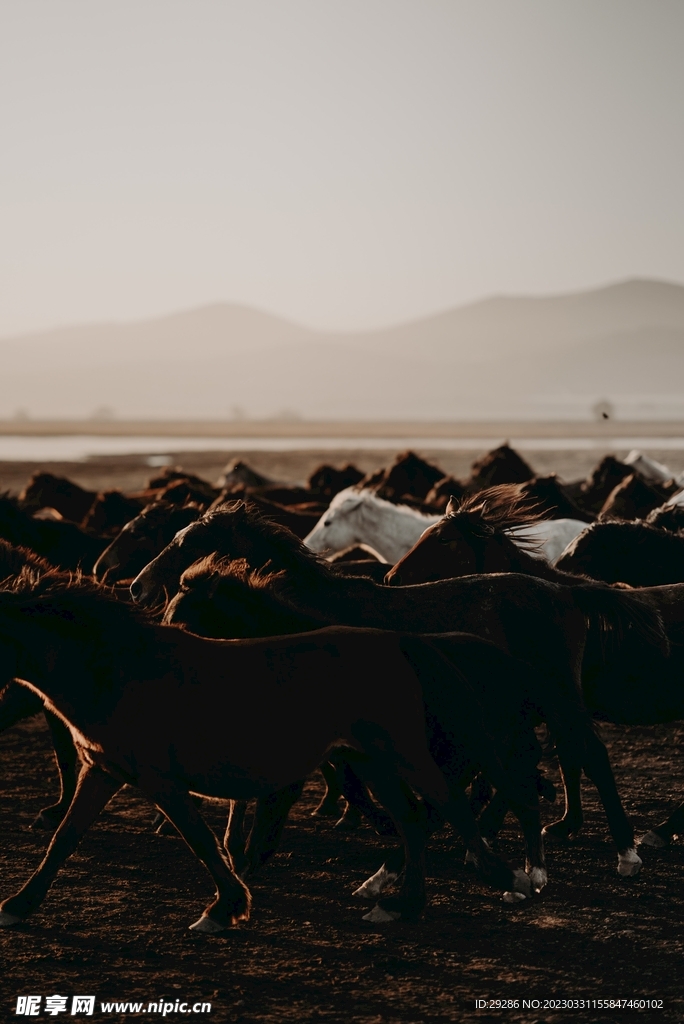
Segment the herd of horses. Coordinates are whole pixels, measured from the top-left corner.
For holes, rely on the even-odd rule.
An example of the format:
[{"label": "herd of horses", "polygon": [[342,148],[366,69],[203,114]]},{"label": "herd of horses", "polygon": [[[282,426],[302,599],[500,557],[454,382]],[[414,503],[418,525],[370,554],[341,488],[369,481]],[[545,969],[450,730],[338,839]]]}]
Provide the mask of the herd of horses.
[{"label": "herd of horses", "polygon": [[[510,903],[531,898],[547,884],[544,837],[561,841],[577,836],[583,824],[581,773],[597,786],[623,878],[641,869],[635,835],[594,722],[654,724],[684,718],[684,490],[663,466],[636,452],[623,461],[607,455],[586,480],[564,485],[555,475],[540,477],[506,444],[474,463],[469,480],[457,480],[409,451],[375,474],[322,465],[303,485],[276,484],[239,461],[229,466],[216,486],[179,468],[167,469],[137,493],[93,492],[48,473],[35,473],[19,496],[0,496],[0,731],[39,712],[47,718],[61,781],[60,799],[41,811],[35,823],[54,832],[45,857],[23,888],[0,905],[0,927],[21,923],[42,903],[58,870],[111,797],[124,785],[136,786],[157,808],[159,829],[176,829],[212,876],[217,895],[191,928],[213,934],[250,917],[249,879],[276,851],[289,811],[313,770],[321,768],[327,790],[315,814],[340,816],[339,829],[355,828],[363,820],[388,841],[380,867],[354,893],[375,903],[365,921],[417,920],[426,905],[424,851],[431,834],[448,823],[462,839],[469,864]],[[510,866],[495,850],[495,840],[509,809],[519,824],[525,844],[525,867]],[[541,829],[540,800],[557,796],[542,767],[557,755],[565,797],[563,816]],[[684,826],[684,804],[639,840],[654,848],[666,846]],[[230,801],[225,835],[221,843],[202,818],[201,797]],[[249,830],[248,802],[255,801]]]}]

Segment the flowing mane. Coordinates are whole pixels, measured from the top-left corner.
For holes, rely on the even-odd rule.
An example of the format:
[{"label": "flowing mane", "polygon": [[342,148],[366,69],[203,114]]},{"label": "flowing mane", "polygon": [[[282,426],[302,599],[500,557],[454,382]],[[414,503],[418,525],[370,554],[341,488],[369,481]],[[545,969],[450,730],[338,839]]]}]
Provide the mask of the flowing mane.
[{"label": "flowing mane", "polygon": [[456,506],[447,509],[447,518],[467,518],[473,527],[481,526],[484,536],[535,525],[551,518],[550,511],[545,509],[535,500],[521,493],[519,484],[501,484],[461,499]]}]

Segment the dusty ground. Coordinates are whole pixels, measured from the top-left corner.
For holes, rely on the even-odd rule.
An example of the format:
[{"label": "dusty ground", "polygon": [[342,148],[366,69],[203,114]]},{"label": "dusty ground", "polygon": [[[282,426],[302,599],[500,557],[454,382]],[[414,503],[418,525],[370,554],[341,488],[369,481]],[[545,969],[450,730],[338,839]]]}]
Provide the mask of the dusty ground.
[{"label": "dusty ground", "polygon": [[[150,827],[151,808],[130,789],[117,796],[85,838],[30,924],[0,934],[2,1020],[12,1019],[17,994],[96,994],[100,1000],[209,999],[214,1021],[377,1024],[388,1022],[523,1020],[533,1022],[630,1020],[637,1011],[544,1010],[544,1000],[660,998],[664,1011],[639,1012],[639,1020],[684,1020],[682,956],[684,951],[684,846],[648,854],[641,879],[621,882],[615,872],[616,859],[591,787],[586,785],[586,832],[575,846],[549,849],[550,883],[542,898],[521,907],[506,906],[463,867],[461,842],[448,832],[432,840],[428,860],[429,905],[423,923],[376,927],[360,920],[365,907],[350,896],[354,887],[379,866],[381,843],[367,827],[347,836],[309,817],[322,787],[316,778],[295,808],[278,856],[253,886],[254,910],[250,923],[226,935],[208,938],[187,931],[211,896],[210,879],[179,838],[154,835]],[[0,736],[2,896],[18,889],[41,857],[48,838],[28,826],[56,787],[56,775],[43,722],[35,718]],[[640,831],[664,816],[681,787],[683,725],[651,728],[604,728],[625,802]],[[541,1009],[475,1010],[475,999],[539,999]],[[500,844],[506,855],[518,861],[521,850],[514,825],[507,825]],[[225,819],[221,807],[204,805],[206,818],[220,834]],[[99,1019],[124,1020],[121,1014]]]},{"label": "dusty ground", "polygon": [[[421,924],[375,927],[360,920],[365,907],[350,896],[353,889],[379,866],[381,843],[367,827],[347,836],[310,817],[323,785],[316,777],[293,813],[278,856],[253,885],[254,911],[250,923],[224,936],[207,938],[186,930],[212,896],[210,879],[180,839],[152,833],[150,806],[129,789],[119,795],[91,829],[30,924],[0,934],[0,1020],[14,1020],[17,994],[96,994],[99,1000],[210,1000],[213,1021],[367,1024],[436,1021],[616,1022],[636,1018],[637,1010],[545,1008],[544,1000],[663,999],[664,1010],[639,1010],[639,1020],[684,1021],[684,845],[646,854],[643,875],[630,883],[617,879],[615,854],[591,785],[585,786],[587,825],[579,843],[549,850],[550,884],[541,899],[511,908],[464,869],[461,842],[448,832],[432,840],[428,858],[429,907]],[[54,798],[56,775],[44,726],[38,718],[0,735],[0,898],[15,892],[38,863],[47,843],[47,834],[29,829],[36,812]],[[665,816],[682,796],[684,724],[649,728],[603,727],[625,804],[640,833]],[[366,470],[387,462],[393,452],[246,453],[248,462],[280,479],[301,479],[322,460],[340,464],[349,457]],[[86,486],[139,487],[153,470],[137,457],[46,467],[70,475]],[[556,469],[567,479],[584,475],[599,458],[594,452],[538,452],[528,458],[540,473]],[[179,457],[185,467],[213,479],[229,454]],[[464,476],[476,452],[443,453],[424,451],[448,471]],[[18,490],[33,466],[0,463],[0,487]],[[476,1009],[475,999],[540,1000],[538,1008]],[[514,825],[508,824],[500,840],[503,853],[519,862],[522,853]],[[219,806],[204,806],[208,822],[221,834],[225,815]],[[140,1017],[96,1014],[94,1018],[113,1021],[162,1019],[153,1014]],[[659,453],[675,471],[684,468],[683,453]],[[547,821],[558,815],[553,807],[544,807]]]}]

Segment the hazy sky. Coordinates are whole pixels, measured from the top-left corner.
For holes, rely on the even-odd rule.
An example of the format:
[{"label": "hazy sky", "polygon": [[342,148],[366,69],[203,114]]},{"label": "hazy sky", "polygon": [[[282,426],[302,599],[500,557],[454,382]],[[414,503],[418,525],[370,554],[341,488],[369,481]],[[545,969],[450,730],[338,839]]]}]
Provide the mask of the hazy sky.
[{"label": "hazy sky", "polygon": [[577,289],[635,275],[684,281],[684,0],[0,0],[0,335],[86,320],[138,318],[214,301],[244,302],[321,328],[364,328],[394,322],[495,293],[544,293]]}]

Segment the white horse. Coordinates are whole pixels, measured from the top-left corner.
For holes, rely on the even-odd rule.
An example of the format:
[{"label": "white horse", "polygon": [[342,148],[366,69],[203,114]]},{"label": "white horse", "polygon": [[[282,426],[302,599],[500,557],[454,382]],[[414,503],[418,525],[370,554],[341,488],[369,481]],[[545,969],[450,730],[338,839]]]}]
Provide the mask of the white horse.
[{"label": "white horse", "polygon": [[416,543],[423,531],[443,517],[436,515],[427,515],[404,505],[397,505],[377,497],[373,491],[356,489],[349,487],[338,493],[333,499],[328,509],[303,542],[311,549],[319,553],[332,554],[358,544],[367,544],[377,551],[387,563],[395,564]]},{"label": "white horse", "polygon": [[[365,543],[377,551],[385,561],[395,564],[409,551],[428,527],[440,520],[442,516],[425,514],[409,507],[385,501],[369,490],[357,490],[352,487],[339,492],[333,499],[328,509],[304,541],[311,550],[329,555],[353,545]],[[571,541],[586,527],[586,523],[568,519],[546,521],[513,530],[509,533],[514,541],[517,537],[538,541],[538,554],[552,563]]]}]

